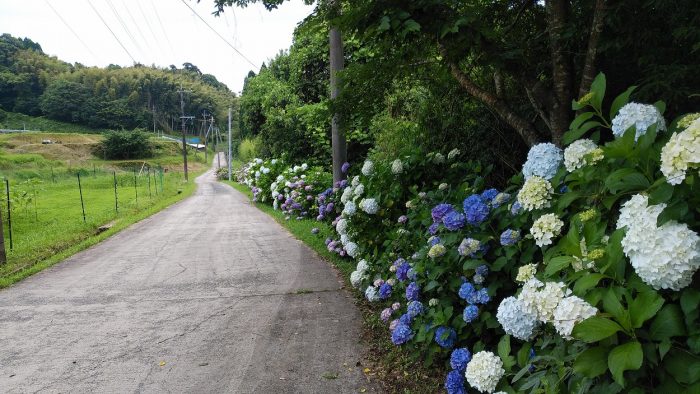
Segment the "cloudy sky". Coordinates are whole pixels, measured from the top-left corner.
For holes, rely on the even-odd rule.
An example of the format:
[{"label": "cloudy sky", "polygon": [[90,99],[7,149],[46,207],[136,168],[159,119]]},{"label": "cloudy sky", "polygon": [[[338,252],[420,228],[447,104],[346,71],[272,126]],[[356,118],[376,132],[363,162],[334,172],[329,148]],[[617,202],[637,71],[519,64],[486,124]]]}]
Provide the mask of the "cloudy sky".
[{"label": "cloudy sky", "polygon": [[[297,24],[312,12],[313,7],[304,5],[302,0],[290,0],[277,9],[269,12],[258,4],[243,8],[228,8],[224,14],[218,17],[213,16],[213,0],[139,0],[0,0],[0,32],[28,38],[39,43],[45,52],[67,62],[78,62],[88,66],[105,66],[112,63],[127,66],[133,64],[133,59],[143,64],[166,67],[171,64],[181,67],[184,62],[195,64],[202,72],[213,74],[235,92],[242,90],[243,79],[251,69],[257,72],[261,64],[291,44],[293,31]],[[196,14],[224,38],[218,37]]]}]

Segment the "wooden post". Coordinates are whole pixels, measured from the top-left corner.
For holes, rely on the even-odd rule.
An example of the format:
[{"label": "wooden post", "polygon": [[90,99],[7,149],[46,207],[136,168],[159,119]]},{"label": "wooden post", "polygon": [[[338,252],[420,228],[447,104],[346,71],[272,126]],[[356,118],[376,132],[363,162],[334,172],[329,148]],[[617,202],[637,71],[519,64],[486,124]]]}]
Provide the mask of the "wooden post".
[{"label": "wooden post", "polygon": [[86,223],[86,217],[85,213],[83,196],[82,191],[81,181],[80,177],[80,173],[78,170],[77,176],[79,188],[81,204],[83,219],[84,219],[84,223]]}]

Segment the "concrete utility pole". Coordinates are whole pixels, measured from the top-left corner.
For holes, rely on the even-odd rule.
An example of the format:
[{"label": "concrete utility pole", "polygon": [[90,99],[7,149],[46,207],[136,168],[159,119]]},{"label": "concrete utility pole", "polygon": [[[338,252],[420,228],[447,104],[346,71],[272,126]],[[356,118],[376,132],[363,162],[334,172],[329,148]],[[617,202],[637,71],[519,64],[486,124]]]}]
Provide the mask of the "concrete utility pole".
[{"label": "concrete utility pole", "polygon": [[232,145],[231,137],[232,139],[231,130],[231,109],[229,106],[228,113],[228,157],[227,161],[228,169],[228,180],[231,181],[232,179]]},{"label": "concrete utility pole", "polygon": [[[331,100],[335,100],[339,94],[339,80],[337,73],[343,70],[344,66],[342,37],[337,27],[332,22],[329,34],[330,60],[330,88]],[[332,151],[333,177],[334,183],[345,178],[341,169],[342,165],[347,161],[347,152],[345,132],[339,114],[334,113],[332,119]],[[331,0],[331,19],[339,15],[340,11],[340,6],[336,0]]]},{"label": "concrete utility pole", "polygon": [[184,94],[192,92],[188,90],[186,91],[182,89],[182,84],[180,88],[177,92],[180,94],[181,114],[182,140],[183,158],[184,178],[187,183],[188,179],[187,156],[187,150],[185,130],[186,119],[192,119],[192,116],[185,116],[184,109]]}]

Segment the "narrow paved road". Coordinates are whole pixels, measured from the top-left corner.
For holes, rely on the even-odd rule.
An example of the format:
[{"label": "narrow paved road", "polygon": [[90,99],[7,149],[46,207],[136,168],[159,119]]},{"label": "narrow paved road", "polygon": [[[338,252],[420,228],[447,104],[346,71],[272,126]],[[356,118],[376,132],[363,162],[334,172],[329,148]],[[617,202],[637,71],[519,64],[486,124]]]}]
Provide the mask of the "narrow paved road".
[{"label": "narrow paved road", "polygon": [[247,198],[227,185],[217,183],[211,171],[197,179],[197,194],[135,225],[92,248],[0,292],[0,393],[61,392],[125,393],[130,392],[245,393],[348,393],[375,390],[361,371],[360,315],[335,272],[322,260],[261,211],[249,205]]}]

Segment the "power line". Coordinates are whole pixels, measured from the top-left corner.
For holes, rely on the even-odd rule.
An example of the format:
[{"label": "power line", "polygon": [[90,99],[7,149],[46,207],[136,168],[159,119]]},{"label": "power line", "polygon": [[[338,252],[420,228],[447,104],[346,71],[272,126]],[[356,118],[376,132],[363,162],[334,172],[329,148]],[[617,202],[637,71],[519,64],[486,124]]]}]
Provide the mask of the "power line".
[{"label": "power line", "polygon": [[244,59],[255,68],[259,67],[250,60],[219,33],[206,22],[185,0],[180,1],[185,5],[213,32],[230,47]]},{"label": "power line", "polygon": [[144,44],[148,46],[148,42],[146,39],[139,26],[129,9],[129,7],[122,2],[122,4],[126,10],[128,15],[132,22],[134,24],[139,35],[142,39],[144,43]]},{"label": "power line", "polygon": [[113,31],[109,26],[101,15],[97,10],[92,4],[90,0],[86,0],[87,2],[102,22],[122,48],[128,55],[131,59],[132,59],[133,63],[137,63],[135,59],[131,54],[126,48]]},{"label": "power line", "polygon": [[119,14],[111,1],[112,0],[106,0],[107,5],[110,7],[113,13],[124,30],[127,34],[131,41],[135,46],[136,48],[141,54],[143,57],[144,52],[132,34],[130,30],[126,25],[126,24]]},{"label": "power line", "polygon": [[145,14],[142,7],[141,6],[141,1],[137,1],[136,3],[138,7],[142,17],[145,22],[154,40],[156,46],[159,50],[160,53],[161,45],[159,45],[159,41],[154,32],[152,28],[150,23],[148,23],[148,19]]},{"label": "power line", "polygon": [[63,23],[72,33],[86,49],[93,57],[93,58],[99,62],[100,60],[99,58],[90,48],[80,37],[58,12],[49,2],[48,0],[45,0],[45,2],[49,7]]},{"label": "power line", "polygon": [[171,43],[169,39],[169,37],[164,27],[158,11],[154,4],[153,4],[152,0],[149,0],[149,2],[156,15],[156,17],[159,23],[162,32],[165,37],[171,52],[171,56],[175,57],[175,52]]}]

